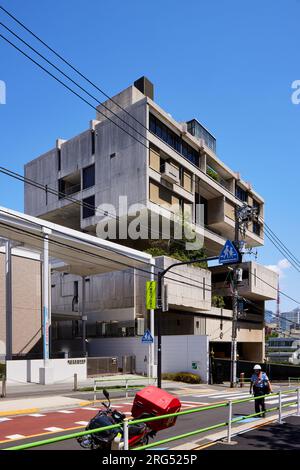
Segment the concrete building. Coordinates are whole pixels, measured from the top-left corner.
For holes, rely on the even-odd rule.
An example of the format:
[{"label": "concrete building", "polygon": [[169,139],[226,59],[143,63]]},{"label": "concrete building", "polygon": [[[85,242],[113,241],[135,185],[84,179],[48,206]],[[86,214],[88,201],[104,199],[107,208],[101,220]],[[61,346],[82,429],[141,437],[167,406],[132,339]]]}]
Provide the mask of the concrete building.
[{"label": "concrete building", "polygon": [[[12,341],[11,352],[13,357],[18,358],[26,357],[30,353],[32,357],[39,356],[42,350],[41,338],[42,336],[41,327],[42,323],[41,294],[41,265],[40,258],[38,254],[28,250],[20,248],[13,248],[11,261],[12,269]],[[0,360],[5,360],[7,352],[6,333],[6,290],[5,267],[5,248],[0,246]]]},{"label": "concrete building", "polygon": [[[245,240],[248,247],[262,246],[264,242],[263,226],[264,200],[250,184],[241,179],[240,174],[232,170],[216,156],[216,138],[196,119],[178,122],[155,102],[153,85],[144,76],[113,98],[99,105],[96,120],[91,121],[89,129],[69,140],[58,139],[54,148],[25,165],[25,177],[45,185],[44,191],[25,183],[25,213],[92,234],[99,233],[99,229],[114,223],[116,228],[110,235],[111,240],[143,250],[149,247],[151,236],[147,226],[145,238],[121,237],[125,225],[127,229],[138,213],[144,213],[143,221],[159,220],[159,238],[165,238],[165,224],[174,216],[175,208],[179,208],[190,215],[194,229],[202,240],[207,255],[217,255],[227,239],[234,239],[235,219],[235,208],[246,204],[257,209],[260,222],[250,222],[245,232]],[[149,322],[148,313],[145,308],[145,280],[139,271],[130,269],[123,272],[91,277],[85,280],[66,274],[54,274],[52,280],[53,337],[59,351],[67,339],[74,341],[81,335],[79,295],[81,282],[89,283],[87,305],[89,337],[130,336],[143,333]],[[185,334],[208,335],[218,355],[229,357],[232,314],[228,290],[224,294],[226,307],[212,306],[212,291],[215,287],[210,275],[217,276],[217,272],[197,267],[179,267],[167,276],[164,288],[169,308],[163,319],[163,335]],[[248,282],[242,295],[249,298],[247,317],[239,320],[238,354],[246,359],[261,360],[264,354],[263,333],[263,313],[265,300],[276,298],[276,279],[267,269],[253,263],[244,267],[248,272]],[[156,257],[156,268],[165,267],[172,261],[167,257]],[[272,287],[253,277],[258,271]],[[120,196],[127,196],[126,204],[120,204]],[[108,282],[112,289],[107,290]],[[171,232],[175,225],[172,221]]]},{"label": "concrete building", "polygon": [[279,337],[277,338],[270,338],[268,342],[267,353],[267,358],[270,363],[288,363],[296,365],[300,364],[300,337],[293,337],[285,338]]}]

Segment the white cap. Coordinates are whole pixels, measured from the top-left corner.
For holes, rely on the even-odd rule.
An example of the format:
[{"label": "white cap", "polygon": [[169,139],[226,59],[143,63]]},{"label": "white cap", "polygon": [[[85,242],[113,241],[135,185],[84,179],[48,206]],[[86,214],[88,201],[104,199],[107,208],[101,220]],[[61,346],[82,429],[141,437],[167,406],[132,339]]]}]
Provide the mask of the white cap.
[{"label": "white cap", "polygon": [[257,364],[256,364],[253,369],[256,370],[261,370],[261,366]]}]

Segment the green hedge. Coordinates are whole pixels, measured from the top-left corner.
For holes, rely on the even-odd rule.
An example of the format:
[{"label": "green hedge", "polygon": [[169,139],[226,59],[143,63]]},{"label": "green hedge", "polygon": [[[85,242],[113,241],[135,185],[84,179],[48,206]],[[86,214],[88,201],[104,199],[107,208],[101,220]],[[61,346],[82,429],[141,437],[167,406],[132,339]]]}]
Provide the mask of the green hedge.
[{"label": "green hedge", "polygon": [[201,378],[198,374],[186,372],[180,372],[176,373],[166,373],[162,374],[162,378],[166,380],[170,380],[174,381],[187,383],[192,384],[200,384],[201,382]]}]

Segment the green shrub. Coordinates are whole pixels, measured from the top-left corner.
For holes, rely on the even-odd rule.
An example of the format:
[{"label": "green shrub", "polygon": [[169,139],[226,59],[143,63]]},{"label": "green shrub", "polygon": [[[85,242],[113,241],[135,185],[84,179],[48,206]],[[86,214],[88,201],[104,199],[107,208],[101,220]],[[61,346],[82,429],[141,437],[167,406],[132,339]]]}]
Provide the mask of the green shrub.
[{"label": "green shrub", "polygon": [[0,377],[4,375],[5,375],[6,371],[6,367],[5,363],[0,363]]},{"label": "green shrub", "polygon": [[180,372],[176,373],[166,373],[162,374],[162,378],[165,380],[170,380],[174,381],[187,383],[192,384],[200,384],[201,382],[201,378],[198,374],[186,372]]}]

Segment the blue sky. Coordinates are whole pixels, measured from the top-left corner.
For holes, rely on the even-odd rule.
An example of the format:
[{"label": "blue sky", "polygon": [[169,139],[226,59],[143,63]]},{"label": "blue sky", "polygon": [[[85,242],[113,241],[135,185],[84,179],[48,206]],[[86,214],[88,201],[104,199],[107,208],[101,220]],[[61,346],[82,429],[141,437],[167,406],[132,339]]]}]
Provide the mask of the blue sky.
[{"label": "blue sky", "polygon": [[[299,48],[300,40],[300,1],[253,0],[249,2],[234,0],[188,1],[171,0],[121,1],[45,0],[41,3],[37,0],[2,0],[1,4],[22,20],[111,95],[130,85],[140,75],[147,75],[155,85],[155,100],[177,120],[187,120],[195,117],[208,127],[217,138],[217,152],[219,157],[251,183],[266,200],[265,214],[267,223],[298,257],[299,210],[300,134],[300,105],[291,104],[292,82],[300,78]],[[7,89],[7,104],[0,106],[0,164],[22,173],[24,163],[54,146],[56,138],[69,138],[87,128],[89,120],[95,116],[93,110],[69,93],[0,39],[0,80],[5,81]],[[23,209],[23,185],[0,174],[0,204],[19,210]],[[281,289],[300,301],[299,283],[300,274],[291,267],[282,269]],[[268,265],[277,265],[284,257],[266,240],[265,248],[259,250],[259,261]],[[1,21],[17,29],[28,39],[32,39],[0,12]],[[294,308],[298,305],[282,298],[282,310]]]}]

